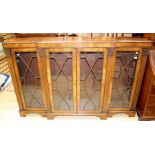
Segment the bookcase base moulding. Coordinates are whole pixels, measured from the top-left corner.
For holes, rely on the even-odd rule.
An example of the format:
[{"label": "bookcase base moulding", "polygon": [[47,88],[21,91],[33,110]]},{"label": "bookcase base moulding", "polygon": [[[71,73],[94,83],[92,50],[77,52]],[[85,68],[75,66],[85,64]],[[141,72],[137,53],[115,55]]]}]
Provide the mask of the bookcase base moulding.
[{"label": "bookcase base moulding", "polygon": [[138,39],[134,38],[130,39],[121,38],[117,40],[115,39],[99,38],[95,39],[85,38],[70,37],[66,38],[60,37],[39,37],[37,38],[18,38],[10,39],[4,42],[3,46],[6,52],[10,71],[19,107],[20,116],[26,117],[25,116],[30,113],[37,113],[49,119],[52,119],[57,116],[96,116],[105,119],[119,113],[127,113],[130,117],[135,116],[136,110],[136,105],[148,55],[148,51],[152,44],[151,42],[145,39]]},{"label": "bookcase base moulding", "polygon": [[102,120],[106,120],[108,117],[112,117],[114,115],[119,114],[121,113],[126,114],[130,117],[135,117],[136,112],[134,111],[120,111],[105,113],[99,113],[101,114],[95,113],[97,114],[93,113],[51,113],[43,112],[37,111],[39,112],[35,111],[19,111],[21,117],[26,117],[27,114],[35,113],[35,114],[37,113],[43,117],[47,117],[47,119],[53,119],[58,116],[94,116],[98,117]]}]

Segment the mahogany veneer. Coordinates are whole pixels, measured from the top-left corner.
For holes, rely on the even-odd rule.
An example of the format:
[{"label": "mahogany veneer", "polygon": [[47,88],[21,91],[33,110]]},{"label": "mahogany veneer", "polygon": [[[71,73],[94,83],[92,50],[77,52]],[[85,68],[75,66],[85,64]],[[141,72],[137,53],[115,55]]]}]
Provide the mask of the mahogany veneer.
[{"label": "mahogany veneer", "polygon": [[70,37],[37,37],[33,38],[16,38],[7,40],[3,43],[7,56],[9,66],[19,106],[19,111],[21,116],[25,116],[29,113],[37,113],[50,119],[60,115],[88,115],[97,116],[104,119],[118,113],[125,113],[130,116],[134,116],[136,111],[136,105],[143,75],[148,55],[148,51],[152,44],[153,43],[146,39],[126,38],[113,39],[111,38],[92,38]]}]

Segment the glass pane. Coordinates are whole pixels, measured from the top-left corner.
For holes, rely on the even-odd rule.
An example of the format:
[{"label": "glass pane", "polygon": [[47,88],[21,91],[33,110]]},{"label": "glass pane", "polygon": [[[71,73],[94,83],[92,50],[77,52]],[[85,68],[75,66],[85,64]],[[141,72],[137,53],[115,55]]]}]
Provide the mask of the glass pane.
[{"label": "glass pane", "polygon": [[66,110],[68,111],[73,110],[73,90],[72,67],[72,53],[63,53],[59,52],[61,53],[51,53],[49,54],[50,60],[52,86],[52,90],[54,101],[55,109],[58,110]]},{"label": "glass pane", "polygon": [[99,52],[82,52],[80,58],[80,110],[99,110],[100,100],[101,87],[102,77],[103,61],[104,57],[103,53]]},{"label": "glass pane", "polygon": [[35,52],[20,52],[16,53],[16,59],[17,65],[19,72],[20,79],[24,95],[26,106],[26,107],[31,108],[41,108],[45,105],[43,105],[43,100],[41,90],[41,86],[39,73],[37,57],[37,53]]},{"label": "glass pane", "polygon": [[113,108],[125,108],[129,107],[129,104],[130,96],[132,88],[135,75],[135,73],[138,57],[138,52],[117,52],[116,55],[116,61],[114,73],[112,90],[112,94],[110,103],[110,107]]}]

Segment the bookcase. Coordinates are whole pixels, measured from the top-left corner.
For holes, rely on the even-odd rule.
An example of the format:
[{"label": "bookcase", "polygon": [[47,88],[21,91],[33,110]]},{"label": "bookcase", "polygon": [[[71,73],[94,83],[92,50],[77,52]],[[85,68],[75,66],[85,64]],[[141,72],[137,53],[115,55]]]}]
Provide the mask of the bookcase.
[{"label": "bookcase", "polygon": [[75,116],[79,115],[90,116],[96,116],[105,119],[119,113],[125,113],[130,116],[134,116],[136,112],[136,106],[145,67],[148,55],[148,51],[152,44],[153,43],[146,39],[139,39],[135,38],[129,39],[119,38],[121,39],[91,38],[81,38],[80,41],[78,37],[35,37],[33,38],[15,38],[3,42],[3,46],[7,55],[8,62],[18,102],[20,115],[25,116],[30,113],[36,113],[40,114],[44,117],[51,119],[57,116],[65,116],[70,115]]}]

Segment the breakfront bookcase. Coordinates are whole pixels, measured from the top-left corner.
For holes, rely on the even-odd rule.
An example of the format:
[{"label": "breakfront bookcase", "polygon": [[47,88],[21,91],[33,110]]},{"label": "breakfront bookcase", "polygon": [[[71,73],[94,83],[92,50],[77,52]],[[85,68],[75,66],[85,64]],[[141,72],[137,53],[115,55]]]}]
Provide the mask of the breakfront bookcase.
[{"label": "breakfront bookcase", "polygon": [[73,115],[82,115],[97,116],[104,119],[118,113],[125,113],[131,116],[135,116],[135,110],[140,88],[143,75],[148,55],[148,51],[151,45],[151,42],[145,39],[127,38],[129,39],[122,38],[116,39],[97,37],[99,38],[59,37],[37,37],[35,38],[15,38],[7,40],[3,44],[6,53],[11,74],[19,106],[19,111],[21,116],[25,116],[29,113],[36,113],[40,114],[44,117],[51,119],[56,116]]}]

